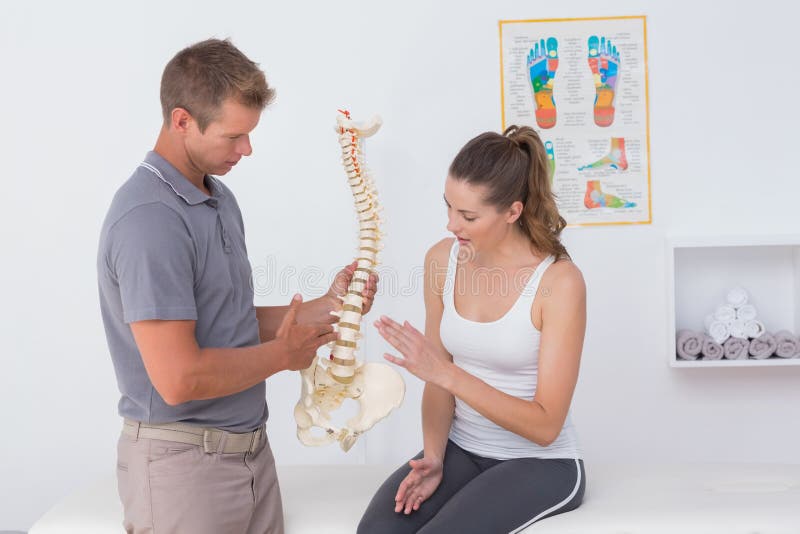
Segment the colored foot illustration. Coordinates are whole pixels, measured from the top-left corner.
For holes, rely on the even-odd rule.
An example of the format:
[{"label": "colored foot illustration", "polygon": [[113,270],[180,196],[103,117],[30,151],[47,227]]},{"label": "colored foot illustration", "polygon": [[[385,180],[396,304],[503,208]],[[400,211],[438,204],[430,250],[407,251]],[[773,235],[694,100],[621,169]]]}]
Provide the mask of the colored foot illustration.
[{"label": "colored foot illustration", "polygon": [[606,208],[631,208],[636,206],[635,202],[630,202],[610,194],[602,193],[601,185],[599,180],[587,181],[587,187],[584,200],[584,204],[587,209]]},{"label": "colored foot illustration", "polygon": [[552,184],[554,178],[555,168],[555,158],[553,144],[552,142],[548,140],[544,144],[545,151],[549,162],[549,166],[550,180]]},{"label": "colored foot illustration", "polygon": [[588,63],[593,75],[596,94],[594,105],[594,118],[596,125],[603,127],[609,126],[613,123],[615,110],[614,105],[615,91],[620,60],[616,47],[607,38],[593,35],[588,38]]},{"label": "colored foot illustration", "polygon": [[595,169],[610,168],[623,171],[628,168],[628,164],[625,149],[625,142],[624,138],[611,137],[611,147],[609,153],[602,158],[590,164],[578,168],[579,172],[586,169]]},{"label": "colored foot illustration", "polygon": [[527,66],[533,91],[536,121],[539,127],[544,129],[551,128],[556,124],[556,111],[553,96],[553,81],[558,64],[558,43],[556,38],[551,37],[546,40],[542,39],[531,48],[527,58]]}]

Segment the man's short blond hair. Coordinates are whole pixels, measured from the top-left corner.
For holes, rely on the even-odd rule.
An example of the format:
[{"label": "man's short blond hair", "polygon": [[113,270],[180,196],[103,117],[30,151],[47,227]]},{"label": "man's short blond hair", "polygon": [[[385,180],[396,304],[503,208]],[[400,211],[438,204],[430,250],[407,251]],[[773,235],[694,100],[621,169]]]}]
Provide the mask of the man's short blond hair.
[{"label": "man's short blond hair", "polygon": [[264,74],[257,64],[249,59],[227,39],[209,39],[190,46],[177,53],[166,66],[162,75],[160,95],[164,122],[168,125],[173,109],[178,108],[186,109],[197,122],[201,133],[216,118],[222,104],[227,98],[233,98],[243,105],[262,110],[273,100],[275,93],[274,89],[269,87]]}]

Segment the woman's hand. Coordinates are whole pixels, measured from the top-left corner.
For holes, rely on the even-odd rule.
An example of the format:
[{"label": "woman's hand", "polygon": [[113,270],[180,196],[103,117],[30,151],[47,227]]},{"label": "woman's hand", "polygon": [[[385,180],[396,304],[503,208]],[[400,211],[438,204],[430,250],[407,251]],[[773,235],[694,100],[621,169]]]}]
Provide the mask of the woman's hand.
[{"label": "woman's hand", "polygon": [[419,509],[420,505],[431,496],[441,483],[443,470],[443,464],[441,460],[424,457],[418,460],[412,460],[408,463],[412,469],[399,486],[395,499],[395,512],[403,512],[407,515]]},{"label": "woman's hand", "polygon": [[453,366],[446,353],[439,350],[419,331],[406,321],[402,326],[388,317],[383,316],[374,324],[381,336],[402,354],[403,359],[387,353],[383,355],[385,359],[404,368],[425,382],[430,382],[446,389],[446,385]]}]

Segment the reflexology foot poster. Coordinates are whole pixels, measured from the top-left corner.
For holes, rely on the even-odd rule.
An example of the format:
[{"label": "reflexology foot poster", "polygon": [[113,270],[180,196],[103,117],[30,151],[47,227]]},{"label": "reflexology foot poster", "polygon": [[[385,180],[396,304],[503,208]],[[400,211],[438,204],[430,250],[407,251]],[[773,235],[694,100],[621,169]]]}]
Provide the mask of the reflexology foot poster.
[{"label": "reflexology foot poster", "polygon": [[646,21],[644,16],[540,20],[500,20],[502,124],[504,129],[511,124],[531,126],[539,133],[550,161],[552,186],[562,215],[570,226],[583,226],[651,223],[651,209],[649,155],[649,124],[647,82]]}]

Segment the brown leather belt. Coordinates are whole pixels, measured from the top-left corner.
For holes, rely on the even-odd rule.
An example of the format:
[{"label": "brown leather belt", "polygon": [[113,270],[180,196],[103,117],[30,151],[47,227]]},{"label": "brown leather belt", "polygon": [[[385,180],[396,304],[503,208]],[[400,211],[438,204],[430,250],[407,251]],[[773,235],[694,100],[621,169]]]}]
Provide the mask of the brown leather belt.
[{"label": "brown leather belt", "polygon": [[214,428],[206,428],[184,423],[173,423],[151,424],[125,419],[122,432],[123,434],[134,438],[153,439],[177,442],[202,446],[205,453],[252,453],[259,447],[265,432],[264,424],[254,431],[245,433],[235,433]]}]

